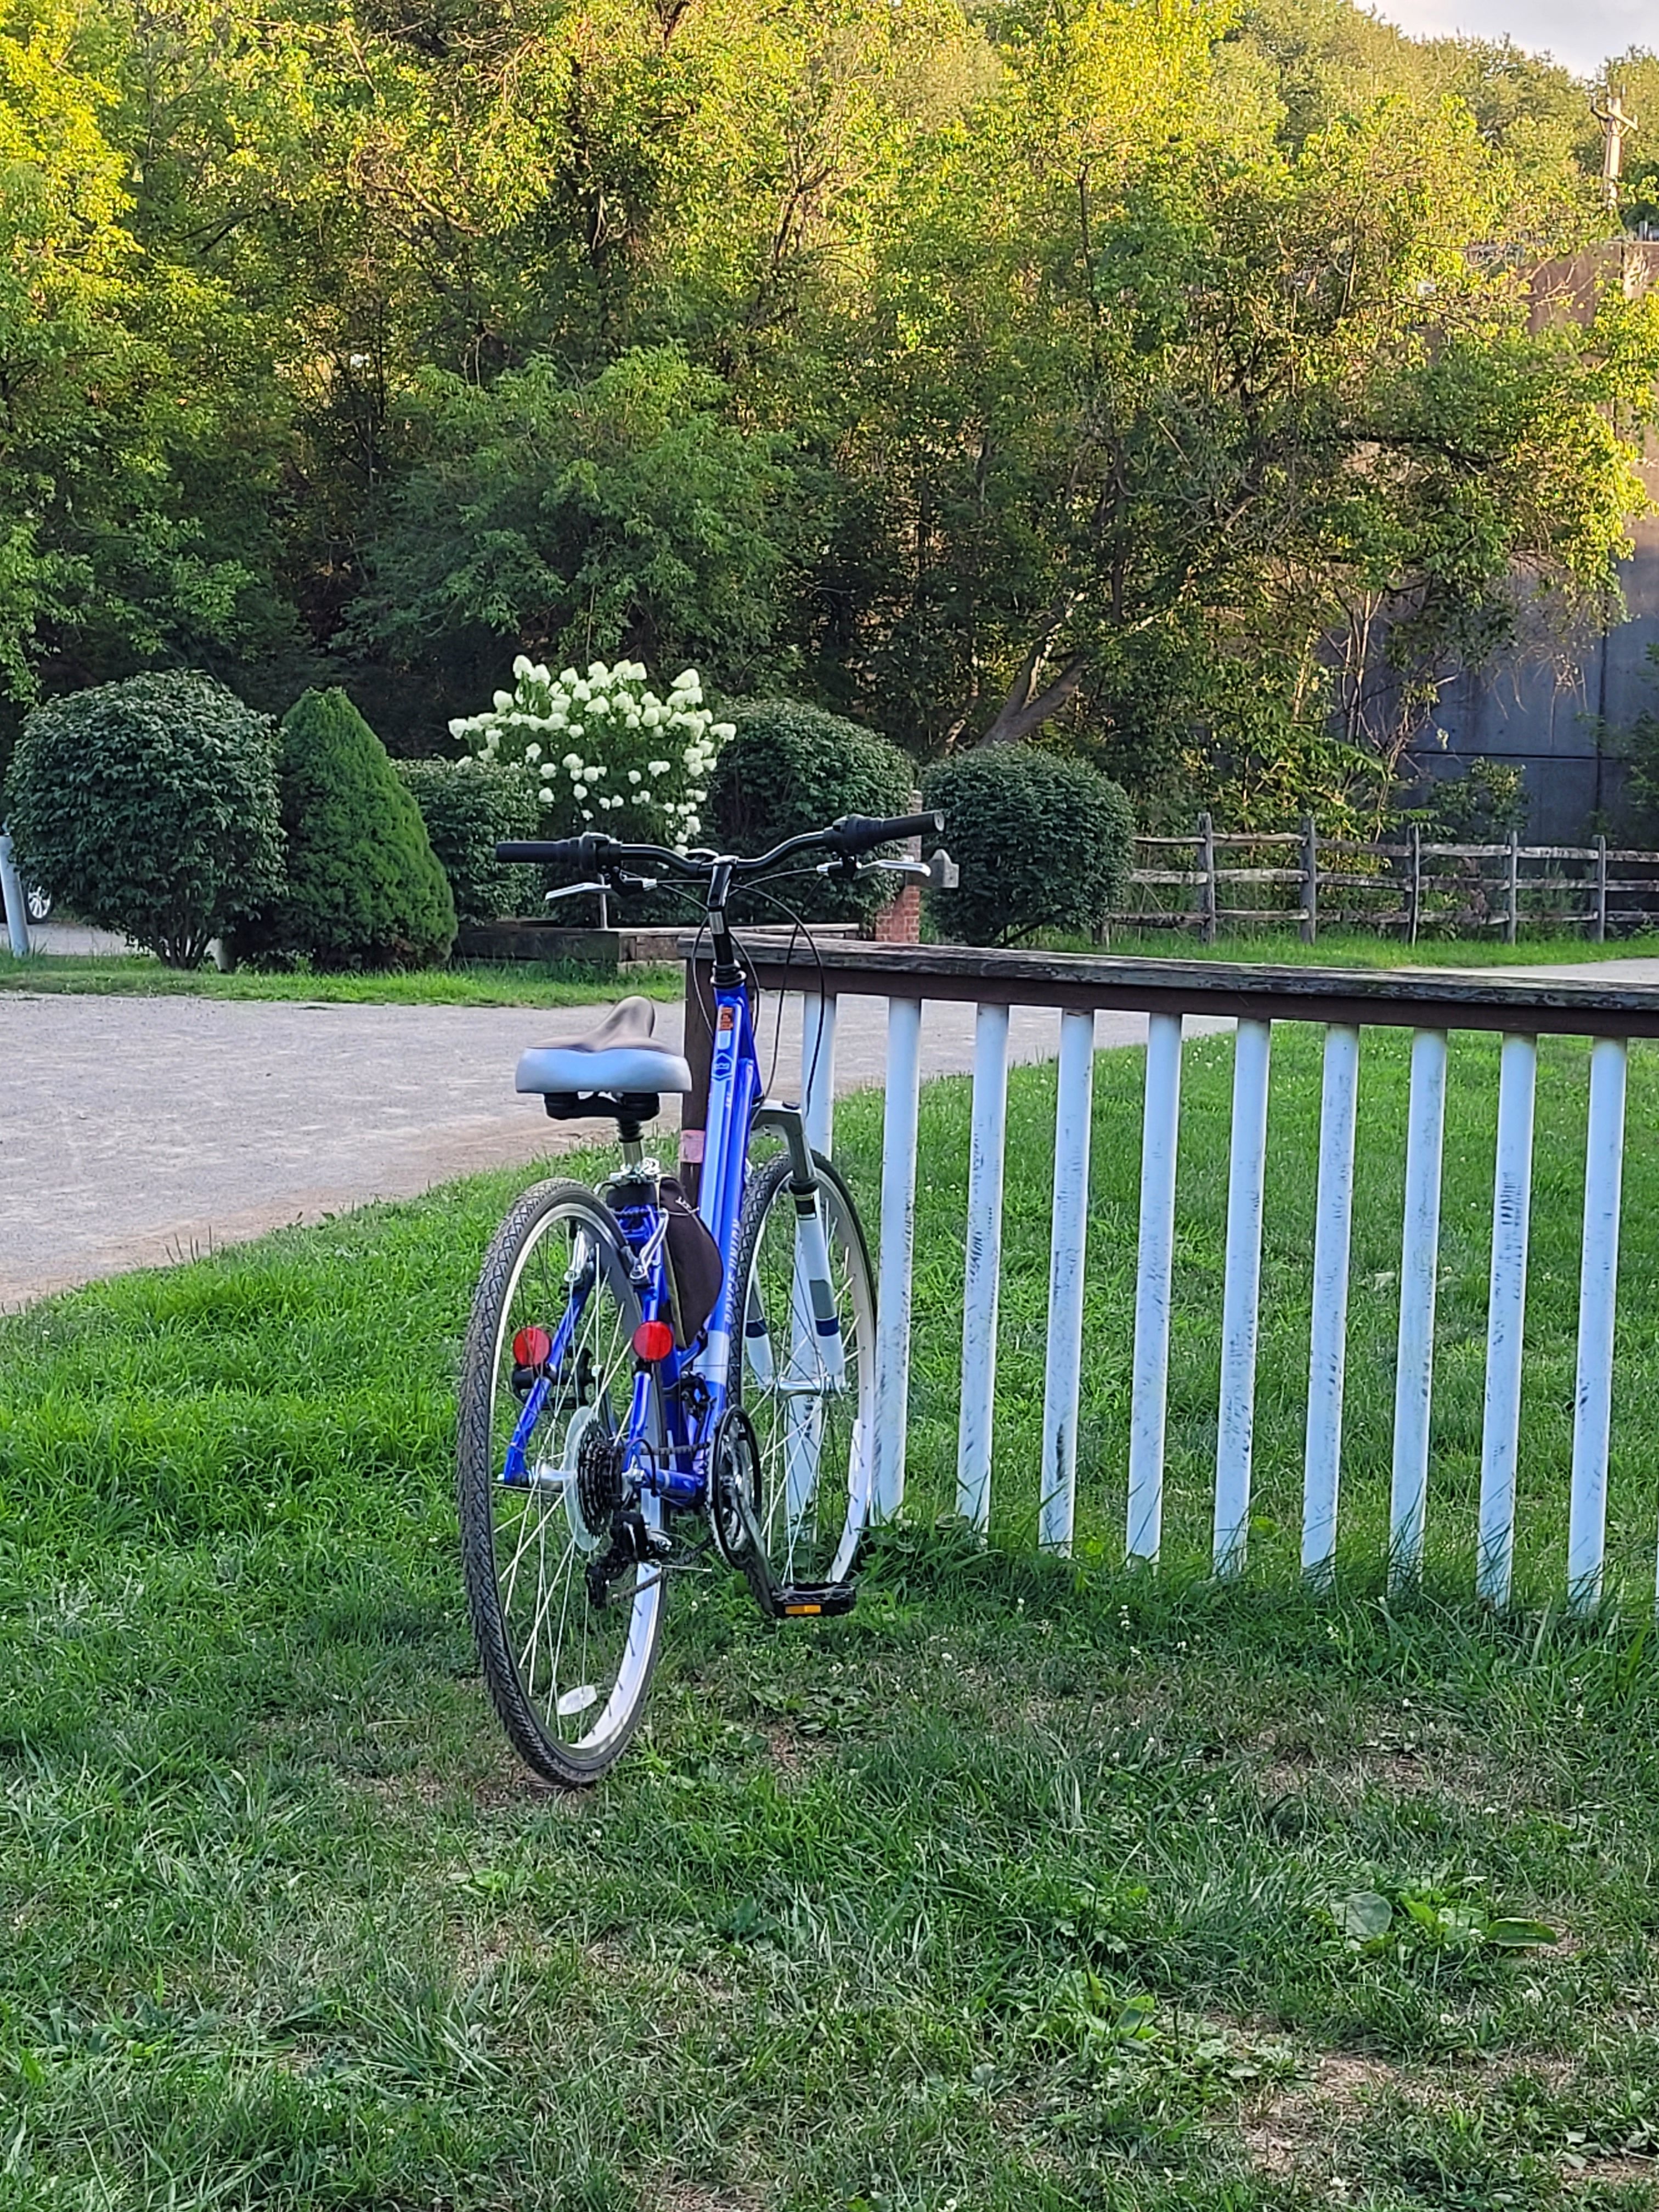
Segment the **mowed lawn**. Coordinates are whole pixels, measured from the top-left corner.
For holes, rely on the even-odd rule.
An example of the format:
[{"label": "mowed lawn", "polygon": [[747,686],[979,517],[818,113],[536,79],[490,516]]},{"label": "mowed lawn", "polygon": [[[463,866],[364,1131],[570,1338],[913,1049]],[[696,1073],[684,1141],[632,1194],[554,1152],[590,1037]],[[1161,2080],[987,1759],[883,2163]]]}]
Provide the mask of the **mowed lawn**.
[{"label": "mowed lawn", "polygon": [[[1138,1054],[1098,1062],[1078,1560],[1033,1558],[1054,1074],[1013,1079],[994,1542],[981,1553],[951,1525],[968,1085],[925,1094],[910,1522],[878,1541],[858,1612],[845,1621],[775,1631],[722,1575],[678,1584],[647,1728],[608,1783],[579,1798],[542,1794],[514,1769],[483,1702],[461,1610],[449,1493],[453,1382],[472,1273],[518,1176],[491,1176],[169,1271],[106,1283],[0,1325],[0,2208],[568,2208],[574,2212],[1039,2209],[1638,2207],[1659,2196],[1659,1705],[1652,1654],[1659,1060],[1634,1054],[1613,1510],[1616,1598],[1593,1627],[1560,1614],[1587,1054],[1569,1043],[1543,1052],[1516,1613],[1493,1620],[1470,1602],[1497,1045],[1454,1040],[1429,1574],[1422,1594],[1386,1601],[1381,1582],[1399,1252],[1405,1041],[1368,1036],[1363,1085],[1342,1577],[1333,1599],[1304,1597],[1295,1578],[1318,1083],[1317,1039],[1277,1035],[1251,1573],[1235,1588],[1206,1581],[1231,1043],[1188,1048],[1166,1565],[1158,1578],[1120,1571],[1139,1133]],[[881,1102],[842,1105],[836,1142],[873,1217]]]}]

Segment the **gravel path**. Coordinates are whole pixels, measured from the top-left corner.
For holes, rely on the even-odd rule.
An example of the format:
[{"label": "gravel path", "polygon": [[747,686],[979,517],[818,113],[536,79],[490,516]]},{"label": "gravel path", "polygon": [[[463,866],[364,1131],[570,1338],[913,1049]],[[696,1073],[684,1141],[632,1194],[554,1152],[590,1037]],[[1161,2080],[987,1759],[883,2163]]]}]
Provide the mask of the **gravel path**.
[{"label": "gravel path", "polygon": [[[527,1164],[610,1133],[610,1124],[555,1124],[512,1087],[515,1059],[526,1044],[579,1036],[601,1010],[487,1009],[4,994],[0,1008],[0,1309],[126,1268],[162,1264],[379,1198],[414,1195],[447,1178],[498,1165]],[[837,1091],[880,1085],[885,1067],[885,1001],[850,998],[842,1000],[837,1034]],[[973,1008],[939,1004],[925,1010],[924,1073],[936,1075],[972,1066]],[[1011,1023],[1012,1052],[1022,1060],[1053,1056],[1059,1027],[1054,1013],[1017,1009]],[[787,1002],[776,1086],[787,1096],[799,1088],[799,1001]],[[1103,1047],[1144,1041],[1144,1017],[1100,1015],[1096,1040]],[[681,1008],[659,1006],[658,1036],[678,1042]],[[775,1000],[764,1016],[763,1066],[769,1065]]]}]

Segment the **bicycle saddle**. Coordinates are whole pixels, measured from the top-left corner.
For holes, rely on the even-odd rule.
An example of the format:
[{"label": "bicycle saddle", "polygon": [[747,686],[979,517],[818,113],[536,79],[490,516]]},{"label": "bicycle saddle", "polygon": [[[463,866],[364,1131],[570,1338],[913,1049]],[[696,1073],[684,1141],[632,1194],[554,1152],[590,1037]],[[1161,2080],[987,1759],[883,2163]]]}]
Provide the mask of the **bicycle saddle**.
[{"label": "bicycle saddle", "polygon": [[638,995],[623,998],[589,1034],[574,1042],[532,1048],[520,1056],[514,1085],[520,1093],[585,1097],[690,1092],[693,1087],[692,1073],[684,1056],[653,1042],[655,1011],[653,1001]]}]

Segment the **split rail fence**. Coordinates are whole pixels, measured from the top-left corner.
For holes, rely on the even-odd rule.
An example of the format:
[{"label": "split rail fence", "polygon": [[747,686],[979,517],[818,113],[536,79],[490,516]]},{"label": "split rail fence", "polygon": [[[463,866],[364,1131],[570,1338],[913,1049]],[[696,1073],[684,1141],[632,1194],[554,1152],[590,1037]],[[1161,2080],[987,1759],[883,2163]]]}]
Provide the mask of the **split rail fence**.
[{"label": "split rail fence", "polygon": [[[1659,1037],[1659,992],[1569,981],[1526,982],[1435,970],[1364,972],[842,943],[827,948],[805,1001],[802,1088],[811,1142],[830,1147],[837,1000],[845,994],[887,1000],[887,1052],[880,1211],[876,1435],[869,1441],[876,1513],[896,1514],[905,1496],[923,1005],[934,1000],[976,1006],[962,1316],[957,1505],[969,1523],[988,1528],[995,1413],[1011,1007],[1048,1007],[1058,1014],[1058,1073],[1038,1519],[1039,1546],[1066,1553],[1075,1527],[1096,1012],[1109,1009],[1147,1016],[1124,1555],[1154,1564],[1162,1545],[1184,1023],[1198,1015],[1236,1022],[1213,1492],[1212,1562],[1218,1577],[1243,1569],[1250,1522],[1270,1066],[1275,1024],[1318,1024],[1323,1034],[1300,1540],[1304,1571],[1320,1579],[1334,1568],[1340,1507],[1358,1073],[1366,1029],[1411,1031],[1387,1571],[1396,1583],[1420,1572],[1427,1534],[1449,1031],[1482,1030],[1502,1037],[1478,1516],[1477,1592],[1498,1606],[1511,1596],[1538,1036],[1591,1039],[1566,1571],[1569,1601],[1586,1608],[1601,1596],[1606,1546],[1627,1055],[1631,1039]],[[758,985],[800,992],[801,971],[775,939],[744,940]],[[707,1003],[706,968],[688,966],[687,1040],[695,1070],[707,1030],[692,1001]],[[686,1102],[686,1127],[699,1127],[696,1095]]]},{"label": "split rail fence", "polygon": [[1194,929],[1211,943],[1225,925],[1297,924],[1304,942],[1315,942],[1321,923],[1398,931],[1413,945],[1421,934],[1493,930],[1514,944],[1522,926],[1584,930],[1596,942],[1659,921],[1659,852],[1609,847],[1604,836],[1583,846],[1522,844],[1516,834],[1498,843],[1455,843],[1426,839],[1417,824],[1390,839],[1370,841],[1324,837],[1308,821],[1294,832],[1219,832],[1205,813],[1190,836],[1136,836],[1135,908],[1112,916],[1115,924]]}]

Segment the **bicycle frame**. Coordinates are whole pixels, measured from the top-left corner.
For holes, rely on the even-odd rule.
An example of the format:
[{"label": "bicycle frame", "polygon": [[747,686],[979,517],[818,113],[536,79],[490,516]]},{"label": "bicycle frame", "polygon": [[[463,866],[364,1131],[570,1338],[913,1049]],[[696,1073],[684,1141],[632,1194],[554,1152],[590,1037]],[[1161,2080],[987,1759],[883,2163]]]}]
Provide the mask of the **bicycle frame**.
[{"label": "bicycle frame", "polygon": [[[629,1492],[653,1496],[672,1509],[694,1510],[708,1503],[708,1445],[727,1407],[736,1246],[746,1187],[750,1139],[758,1122],[780,1129],[793,1161],[797,1215],[796,1328],[811,1328],[817,1357],[833,1376],[841,1365],[840,1329],[830,1291],[828,1250],[800,1108],[764,1099],[750,994],[742,977],[715,984],[704,1152],[697,1211],[720,1250],[723,1272],[720,1291],[700,1346],[675,1347],[659,1361],[636,1360],[623,1435],[623,1474]],[[669,1217],[657,1200],[657,1170],[637,1142],[625,1146],[623,1169],[604,1186],[630,1255],[632,1279],[644,1322],[672,1322],[667,1243]],[[576,1340],[592,1284],[572,1279],[544,1371],[526,1396],[505,1458],[501,1480],[508,1484],[530,1482],[529,1445],[557,1373]],[[775,1357],[763,1322],[750,1355],[760,1364]],[[653,1442],[653,1395],[662,1408],[663,1443]]]}]

